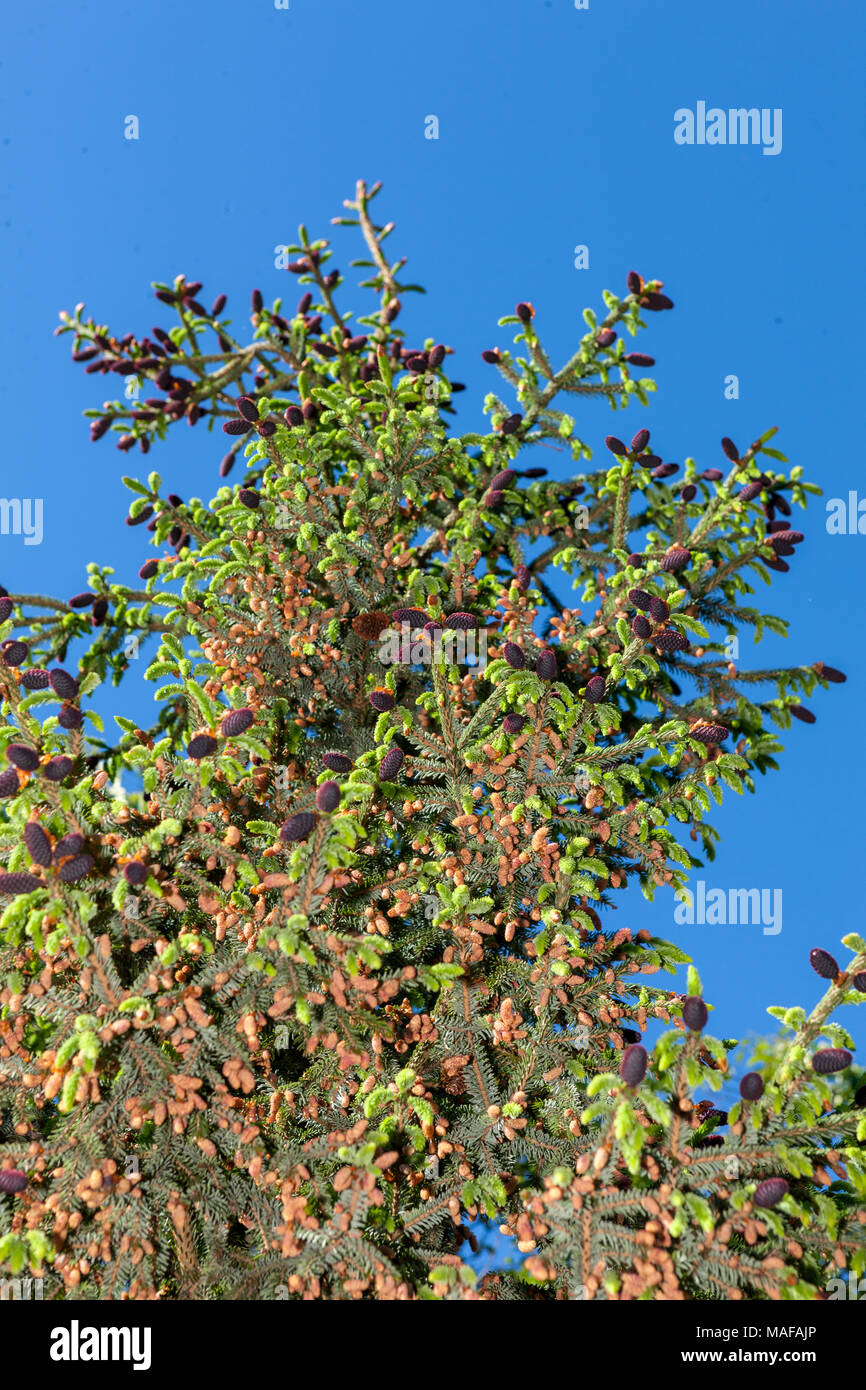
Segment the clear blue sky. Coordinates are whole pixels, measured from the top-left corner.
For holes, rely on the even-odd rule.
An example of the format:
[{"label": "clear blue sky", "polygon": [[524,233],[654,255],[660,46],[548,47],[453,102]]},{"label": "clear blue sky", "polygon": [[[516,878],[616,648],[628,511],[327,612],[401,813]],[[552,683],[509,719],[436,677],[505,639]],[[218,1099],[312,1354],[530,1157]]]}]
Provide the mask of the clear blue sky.
[{"label": "clear blue sky", "polygon": [[[800,0],[736,0],[714,7],[661,0],[592,0],[584,12],[568,0],[437,0],[436,4],[299,0],[278,11],[271,0],[152,0],[147,4],[78,0],[73,4],[15,6],[5,14],[0,105],[0,232],[3,255],[3,402],[7,447],[2,494],[44,497],[46,535],[40,547],[0,536],[0,580],[9,590],[70,595],[83,587],[86,561],[100,559],[129,581],[146,555],[143,532],[126,530],[122,462],[144,471],[140,455],[120,456],[109,438],[92,447],[80,411],[101,402],[105,388],[69,364],[69,340],[52,338],[58,310],[83,300],[98,319],[123,332],[164,322],[148,284],[184,271],[246,319],[249,288],[295,297],[297,282],[274,268],[274,246],[292,240],[299,221],[323,235],[359,176],[385,181],[377,210],[398,223],[393,241],[429,293],[406,310],[406,327],[454,346],[454,374],[468,383],[459,418],[465,429],[479,426],[482,393],[499,378],[479,360],[481,348],[508,339],[495,320],[528,297],[553,359],[563,359],[584,329],[579,312],[607,287],[622,291],[628,269],[663,279],[677,311],[653,317],[638,346],[656,355],[659,389],[647,413],[634,406],[620,432],[648,424],[663,456],[718,467],[723,433],[743,445],[776,423],[779,447],[833,498],[865,487],[862,454],[863,343],[857,320],[863,276],[863,12],[853,0],[820,6]],[[783,931],[767,937],[755,926],[677,927],[670,898],[624,902],[612,922],[649,927],[692,950],[716,1008],[712,1031],[729,1036],[765,1030],[767,1003],[811,1003],[820,993],[807,953],[862,925],[862,803],[863,577],[866,536],[828,536],[821,498],[815,501],[792,572],[773,585],[771,609],[791,619],[790,638],[740,652],[743,665],[824,660],[848,671],[849,681],[811,700],[819,722],[790,731],[782,771],[764,780],[758,797],[730,798],[716,820],[724,835],[716,862],[701,875],[710,887],[782,889]],[[676,145],[674,110],[706,106],[782,108],[782,153],[766,157],[760,147]],[[217,437],[179,427],[150,460],[176,492],[212,496],[222,445]],[[597,448],[613,423],[607,407],[590,401],[578,414],[578,432]],[[130,680],[122,711],[147,719],[151,696]],[[336,232],[340,268],[359,252],[351,231]],[[844,1020],[866,1046],[866,1021],[849,1008]],[[589,245],[590,269],[574,270],[575,245]],[[724,377],[738,375],[740,399],[724,400]],[[124,140],[126,116],[140,118],[140,140]],[[426,116],[439,117],[439,140],[424,139]],[[342,303],[361,306],[363,296],[346,287]]]}]

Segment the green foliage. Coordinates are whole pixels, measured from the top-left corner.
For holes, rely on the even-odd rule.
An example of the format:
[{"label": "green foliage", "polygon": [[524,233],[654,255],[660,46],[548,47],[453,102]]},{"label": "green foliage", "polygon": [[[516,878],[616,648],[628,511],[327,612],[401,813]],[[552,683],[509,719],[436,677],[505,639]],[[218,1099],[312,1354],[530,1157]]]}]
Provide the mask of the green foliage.
[{"label": "green foliage", "polygon": [[[551,365],[528,304],[506,319],[515,347],[494,352],[503,392],[487,396],[488,433],[453,433],[449,349],[431,339],[410,351],[398,326],[404,285],[361,184],[344,222],[361,227],[374,305],[349,327],[328,243],[299,234],[295,266],[305,299],[291,316],[253,296],[251,335],[202,305],[183,277],[156,291],[178,314],[172,332],[121,342],[79,309],[60,325],[85,361],[137,373],[162,394],[93,411],[94,431],[146,452],[181,420],[226,429],[233,442],[212,500],[164,495],[160,475],[128,480],[132,521],[151,521],[155,562],[135,588],[91,564],[92,608],[15,594],[1,635],[26,641],[28,666],[49,670],[79,643],[78,690],[46,688],[1,664],[2,750],[25,743],[39,767],[4,774],[0,939],[1,1166],[23,1174],[27,1185],[0,1198],[0,1260],[12,1272],[51,1265],[56,1296],[244,1298],[274,1295],[323,1299],[814,1298],[838,1268],[855,1268],[866,1213],[862,1115],[849,1077],[809,1069],[816,1042],[847,1046],[830,1014],[866,966],[864,941],[845,938],[854,958],[813,1011],[772,1010],[786,1027],[759,1055],[765,1092],[722,1116],[704,1096],[724,1084],[732,1046],[682,1022],[683,998],[651,980],[688,959],[676,946],[604,922],[628,886],[671,890],[714,849],[711,807],[773,766],[799,696],[834,678],[821,664],[746,671],[726,655],[729,635],[785,628],[749,602],[753,580],[773,577],[764,506],[785,516],[812,490],[761,435],[718,480],[686,461],[686,487],[659,477],[646,440],[611,447],[599,467],[561,397],[601,396],[617,414],[655,388],[633,374],[625,342],[665,303],[658,282],[631,279],[558,370]],[[126,680],[135,643],[146,643],[157,714],[149,730],[118,714],[114,745],[77,726],[99,684]],[[479,1280],[464,1259],[480,1215],[512,1235],[526,1263]],[[540,445],[569,453],[578,473],[565,482],[525,471],[527,452]],[[789,1184],[772,1208],[755,1203],[755,1184],[776,1176]],[[458,615],[450,648],[420,629]],[[655,1019],[668,1027],[647,1056],[638,1042]],[[399,608],[423,613],[399,632]]]}]

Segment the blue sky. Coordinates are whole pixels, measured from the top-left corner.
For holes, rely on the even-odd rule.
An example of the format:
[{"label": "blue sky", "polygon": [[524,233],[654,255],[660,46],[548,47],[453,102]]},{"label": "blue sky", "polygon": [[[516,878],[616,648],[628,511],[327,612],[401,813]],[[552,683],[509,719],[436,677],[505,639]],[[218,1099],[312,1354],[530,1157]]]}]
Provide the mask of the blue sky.
[{"label": "blue sky", "polygon": [[[793,570],[755,599],[790,620],[790,637],[740,649],[743,666],[823,660],[847,670],[849,681],[811,699],[819,722],[787,733],[782,771],[763,780],[757,797],[729,799],[715,818],[723,836],[716,862],[698,875],[709,887],[782,889],[783,931],[765,936],[759,926],[677,926],[669,896],[649,906],[633,893],[611,921],[650,928],[692,951],[716,1009],[713,1031],[730,1036],[765,1030],[768,1003],[812,1003],[820,993],[807,952],[862,926],[862,754],[858,733],[865,671],[860,600],[866,537],[828,535],[824,502],[857,489],[864,496],[859,390],[865,367],[857,322],[863,249],[863,13],[851,0],[820,8],[800,0],[731,0],[723,6],[673,4],[671,0],[588,0],[502,0],[498,3],[293,0],[281,11],[269,0],[152,0],[148,5],[80,0],[75,5],[17,6],[5,16],[0,105],[0,242],[5,270],[2,392],[8,442],[2,494],[43,497],[46,530],[40,547],[0,535],[0,581],[11,591],[69,595],[84,587],[86,562],[98,559],[130,581],[146,555],[143,531],[127,531],[121,471],[144,471],[139,454],[123,459],[108,438],[91,447],[81,410],[101,403],[105,388],[69,364],[69,340],[52,337],[58,311],[79,302],[119,332],[165,323],[148,285],[181,273],[204,281],[206,302],[223,290],[239,320],[246,320],[250,287],[295,301],[296,283],[274,267],[274,246],[293,240],[299,222],[323,236],[359,177],[385,181],[376,211],[398,225],[391,241],[429,292],[406,307],[405,328],[454,346],[453,374],[467,383],[458,418],[464,429],[480,426],[482,394],[500,381],[478,353],[509,336],[495,324],[520,298],[533,300],[541,336],[555,361],[565,360],[584,329],[580,311],[609,287],[622,293],[629,268],[663,280],[677,310],[653,317],[636,346],[657,356],[658,394],[616,423],[620,434],[647,424],[663,457],[720,467],[722,434],[744,446],[770,425],[780,426],[776,444],[826,492],[811,505]],[[759,146],[676,145],[673,112],[696,105],[782,109],[782,152],[768,157]],[[150,460],[181,495],[214,495],[221,439],[180,426]],[[597,449],[615,423],[605,405],[589,401],[577,413],[577,432]],[[130,679],[121,711],[146,720],[152,695]],[[336,231],[337,266],[361,253],[351,231]],[[849,1008],[842,1018],[864,1043],[866,1027]],[[589,269],[574,269],[574,246],[589,246]],[[139,117],[140,139],[123,139],[126,116]],[[724,399],[726,375],[739,377],[739,400]],[[346,285],[341,303],[361,308],[365,297]],[[425,117],[438,117],[439,139],[425,139]],[[552,453],[536,460],[563,471],[567,460]]]}]

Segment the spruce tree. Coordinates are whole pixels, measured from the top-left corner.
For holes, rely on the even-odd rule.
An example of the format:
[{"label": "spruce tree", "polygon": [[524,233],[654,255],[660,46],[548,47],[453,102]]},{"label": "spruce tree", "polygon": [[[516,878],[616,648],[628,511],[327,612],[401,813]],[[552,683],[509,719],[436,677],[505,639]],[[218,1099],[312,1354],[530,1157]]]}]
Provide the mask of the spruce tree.
[{"label": "spruce tree", "polygon": [[[125,480],[133,496],[127,520],[154,548],[130,586],[93,562],[86,590],[67,601],[12,592],[0,599],[2,703],[0,990],[0,1266],[12,1276],[30,1267],[63,1299],[820,1299],[839,1272],[864,1273],[864,1095],[835,1006],[866,998],[866,941],[847,935],[841,965],[822,942],[811,957],[826,992],[810,1008],[773,1007],[781,1026],[747,1072],[712,1027],[711,998],[691,965],[686,996],[663,985],[686,953],[629,925],[625,890],[674,893],[714,850],[712,807],[774,767],[790,719],[813,720],[800,699],[845,677],[820,659],[785,669],[746,670],[727,656],[728,636],[786,627],[752,600],[756,586],[787,572],[803,538],[792,515],[817,489],[771,445],[772,429],[741,450],[726,438],[712,467],[666,463],[646,427],[601,439],[600,411],[648,404],[652,358],[627,346],[652,314],[673,309],[660,283],[631,272],[561,367],[552,365],[530,302],[499,322],[513,346],[484,349],[492,378],[486,433],[454,432],[449,345],[408,346],[399,323],[407,285],[362,182],[338,222],[361,232],[370,312],[350,321],[329,242],[300,232],[288,269],[303,289],[296,311],[252,293],[250,331],[183,277],[154,287],[172,325],[119,337],[77,308],[59,326],[90,375],[137,375],[149,396],[92,410],[92,435],[144,453],[182,421],[227,439],[213,500],[166,493],[159,474]],[[121,715],[104,735],[92,702],[134,675],[140,645],[158,713],[148,729]],[[471,1266],[483,1218],[510,1238],[515,1259],[479,1279]],[[574,477],[551,479],[533,445],[572,455]],[[725,1112],[712,1100],[728,1082],[741,1097]]]}]

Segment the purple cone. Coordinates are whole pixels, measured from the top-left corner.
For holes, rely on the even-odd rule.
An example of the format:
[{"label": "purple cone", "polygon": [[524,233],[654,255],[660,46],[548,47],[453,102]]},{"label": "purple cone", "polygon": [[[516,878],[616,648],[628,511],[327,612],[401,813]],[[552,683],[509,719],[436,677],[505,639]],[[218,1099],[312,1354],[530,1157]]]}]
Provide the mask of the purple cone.
[{"label": "purple cone", "polygon": [[767,480],[762,476],[761,478],[751,481],[742,488],[737,495],[737,499],[742,502],[747,502],[752,500],[759,495],[767,485]]},{"label": "purple cone", "polygon": [[378,774],[380,780],[385,781],[392,780],[399,773],[404,761],[404,751],[398,747],[393,747],[386,754],[379,765]]},{"label": "purple cone", "polygon": [[0,773],[0,798],[5,798],[17,794],[20,788],[20,783],[17,773],[14,768],[10,768]]},{"label": "purple cone", "polygon": [[407,623],[414,628],[421,627],[425,622],[427,615],[425,611],[419,608],[413,607],[402,607],[394,611],[392,615],[392,621],[397,624]]},{"label": "purple cone", "polygon": [[740,1080],[739,1091],[742,1098],[748,1101],[757,1101],[763,1093],[764,1085],[762,1076],[757,1072],[749,1072]]},{"label": "purple cone", "polygon": [[25,643],[14,639],[5,646],[0,654],[0,660],[6,666],[12,668],[19,667],[27,659],[29,649]]},{"label": "purple cone", "polygon": [[85,841],[83,835],[77,832],[71,832],[59,840],[55,846],[53,856],[55,863],[59,863],[62,859],[79,855],[83,849]]},{"label": "purple cone", "polygon": [[93,868],[94,862],[93,857],[89,854],[81,854],[65,862],[58,870],[58,878],[64,882],[75,882],[87,876]]},{"label": "purple cone", "polygon": [[451,630],[471,630],[475,629],[479,626],[479,622],[476,616],[467,612],[455,612],[444,619],[444,628]]},{"label": "purple cone", "polygon": [[[776,549],[787,546],[795,546],[804,540],[804,536],[801,532],[789,529],[785,529],[774,533],[764,538],[765,543]],[[782,553],[790,553],[788,552],[782,551]]]},{"label": "purple cone", "polygon": [[682,1011],[682,1018],[688,1028],[694,1032],[701,1032],[707,1023],[708,1017],[707,1007],[703,999],[698,996],[688,996],[684,1001]]},{"label": "purple cone", "polygon": [[26,745],[19,743],[10,743],[6,750],[6,757],[14,766],[25,772],[34,772],[39,766],[39,755],[35,750]]},{"label": "purple cone", "polygon": [[25,825],[23,833],[25,844],[32,860],[37,864],[43,867],[51,865],[52,855],[51,841],[42,827],[32,820]]},{"label": "purple cone", "polygon": [[627,1086],[632,1087],[640,1085],[646,1075],[648,1060],[647,1050],[641,1044],[632,1044],[624,1050],[620,1066],[620,1077]]},{"label": "purple cone", "polygon": [[40,668],[30,668],[19,673],[19,682],[26,690],[41,690],[46,689],[49,685],[49,676],[48,672]]},{"label": "purple cone", "polygon": [[43,775],[50,781],[59,782],[65,779],[73,769],[73,759],[66,755],[58,755],[47,761],[42,770]]},{"label": "purple cone", "polygon": [[353,761],[346,755],[337,751],[328,751],[323,754],[322,759],[323,764],[330,770],[339,773],[347,773],[351,771],[353,766]]},{"label": "purple cone", "polygon": [[220,726],[220,732],[223,737],[230,738],[239,736],[246,732],[252,725],[254,721],[253,711],[249,707],[230,711],[223,717]]},{"label": "purple cone", "polygon": [[369,694],[369,702],[373,708],[379,712],[384,712],[394,709],[396,702],[394,696],[390,691],[382,687],[377,687]]},{"label": "purple cone", "polygon": [[49,672],[49,682],[54,693],[62,700],[71,700],[77,695],[79,687],[77,679],[61,668],[56,668]]},{"label": "purple cone", "polygon": [[0,1191],[10,1195],[16,1194],[24,1190],[28,1184],[28,1177],[19,1170],[11,1169],[2,1169],[0,1173]]},{"label": "purple cone", "polygon": [[672,300],[667,296],[659,292],[653,291],[648,291],[643,294],[641,302],[643,307],[653,312],[658,312],[673,309],[674,305]]},{"label": "purple cone", "polygon": [[689,736],[695,740],[706,745],[712,745],[721,743],[729,736],[730,730],[719,724],[711,723],[697,724],[689,730]]},{"label": "purple cone", "polygon": [[690,562],[691,557],[689,551],[681,547],[673,547],[663,558],[661,564],[661,569],[666,572],[677,572],[686,568]]},{"label": "purple cone", "polygon": [[211,734],[201,733],[193,736],[188,743],[187,750],[188,757],[196,760],[200,760],[214,753],[218,746],[217,741]]},{"label": "purple cone", "polygon": [[318,809],[325,813],[332,813],[338,808],[341,798],[341,790],[339,785],[336,781],[330,780],[321,784],[317,789],[315,798]]},{"label": "purple cone", "polygon": [[689,643],[685,635],[673,629],[666,629],[655,636],[654,641],[659,649],[666,652],[683,651],[688,649]]},{"label": "purple cone", "polygon": [[810,952],[809,958],[810,964],[815,972],[824,979],[835,980],[839,973],[839,967],[837,962],[831,954],[822,948],[813,948]]},{"label": "purple cone", "polygon": [[31,874],[23,872],[15,873],[0,873],[0,895],[10,895],[15,896],[28,893],[44,886],[42,880]]},{"label": "purple cone", "polygon": [[759,1208],[772,1208],[789,1192],[789,1184],[784,1178],[772,1178],[763,1181],[757,1186],[753,1195],[753,1205]]},{"label": "purple cone", "polygon": [[542,680],[551,681],[556,678],[558,668],[555,653],[549,648],[542,651],[537,658],[535,666],[536,673]]},{"label": "purple cone", "polygon": [[291,843],[303,841],[307,838],[315,826],[317,818],[314,813],[300,812],[291,816],[281,827],[279,834],[280,839],[285,843]]},{"label": "purple cone", "polygon": [[838,1072],[846,1069],[851,1063],[853,1059],[851,1052],[843,1048],[829,1048],[817,1051],[812,1057],[812,1067],[815,1072],[822,1075]]}]

